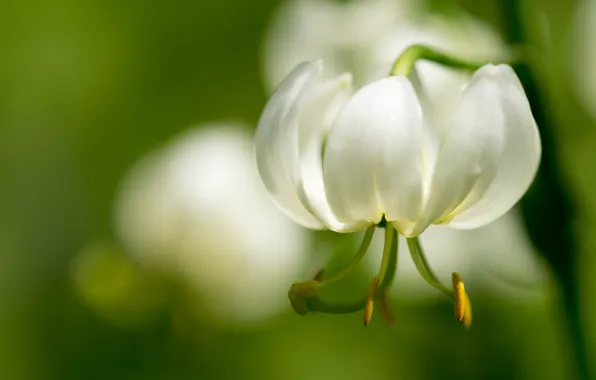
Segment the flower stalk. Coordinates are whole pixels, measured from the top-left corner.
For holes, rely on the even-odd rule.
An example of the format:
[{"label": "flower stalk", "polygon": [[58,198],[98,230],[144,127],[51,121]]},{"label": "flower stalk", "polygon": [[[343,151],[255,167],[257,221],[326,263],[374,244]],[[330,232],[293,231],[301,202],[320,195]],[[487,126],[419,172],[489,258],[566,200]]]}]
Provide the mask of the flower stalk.
[{"label": "flower stalk", "polygon": [[474,72],[486,64],[486,62],[478,62],[466,60],[454,56],[423,45],[413,45],[405,49],[403,52],[394,63],[389,75],[392,76],[408,76],[411,72],[417,60],[424,60],[431,61],[456,70]]}]

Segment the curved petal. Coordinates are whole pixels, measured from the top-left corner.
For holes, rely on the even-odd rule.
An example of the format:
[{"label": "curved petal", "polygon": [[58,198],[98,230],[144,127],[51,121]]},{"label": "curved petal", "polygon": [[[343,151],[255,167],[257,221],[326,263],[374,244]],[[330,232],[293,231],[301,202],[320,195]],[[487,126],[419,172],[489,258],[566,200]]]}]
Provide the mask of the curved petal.
[{"label": "curved petal", "polygon": [[503,145],[500,155],[495,163],[496,170],[478,183],[463,204],[454,212],[455,216],[449,225],[456,228],[475,228],[487,224],[503,215],[514,206],[527,190],[534,178],[538,169],[541,155],[541,144],[538,128],[531,112],[530,105],[520,82],[512,68],[507,65],[501,65],[494,67],[489,67],[486,71],[478,74],[489,78],[498,88],[497,98],[492,99],[492,107],[501,109],[502,115],[501,126]]},{"label": "curved petal", "polygon": [[315,80],[319,77],[322,70],[321,63],[304,62],[296,67],[279,86],[268,102],[259,120],[255,138],[255,146],[258,169],[265,186],[278,205],[284,212],[298,223],[309,228],[323,228],[322,223],[306,209],[300,200],[296,188],[300,180],[300,171],[298,137],[298,117],[296,108],[302,95]]},{"label": "curved petal", "polygon": [[299,131],[299,145],[302,181],[298,189],[300,198],[305,206],[328,228],[337,232],[352,232],[365,227],[367,223],[358,222],[352,223],[340,223],[332,212],[328,203],[323,179],[322,158],[324,139],[327,135],[340,110],[345,104],[349,97],[351,85],[351,75],[345,74],[333,80],[321,83],[314,87],[304,96],[300,106]]},{"label": "curved petal", "polygon": [[458,108],[455,114],[452,127],[447,133],[439,150],[430,188],[429,198],[423,214],[416,227],[417,234],[421,232],[431,223],[442,223],[451,219],[453,211],[460,206],[474,189],[480,192],[491,182],[498,168],[499,160],[502,155],[505,137],[505,117],[501,104],[500,88],[490,74],[495,66],[487,65],[475,73],[463,94]]},{"label": "curved petal", "polygon": [[323,81],[321,77],[322,71],[322,62],[300,64],[280,86],[268,103],[259,122],[256,139],[257,161],[260,173],[265,185],[279,206],[290,216],[299,223],[310,228],[328,228],[338,232],[355,231],[365,226],[361,223],[339,223],[333,214],[327,202],[322,172],[322,151],[323,141],[341,108],[347,100],[351,90],[351,75],[345,74],[333,80]]},{"label": "curved petal", "polygon": [[341,112],[330,134],[325,151],[323,173],[329,202],[332,210],[339,220],[364,221],[377,224],[385,213],[387,221],[395,222],[397,228],[403,232],[418,216],[422,197],[423,163],[422,155],[423,125],[421,107],[413,87],[406,77],[387,77],[364,87],[353,96]]}]

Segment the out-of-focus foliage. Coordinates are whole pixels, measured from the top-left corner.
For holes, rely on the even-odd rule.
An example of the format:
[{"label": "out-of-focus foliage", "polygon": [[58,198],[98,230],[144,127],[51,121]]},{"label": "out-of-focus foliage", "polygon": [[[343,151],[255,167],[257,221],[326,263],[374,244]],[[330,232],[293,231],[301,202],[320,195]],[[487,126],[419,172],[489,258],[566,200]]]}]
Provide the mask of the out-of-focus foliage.
[{"label": "out-of-focus foliage", "polygon": [[[466,333],[454,321],[448,300],[413,297],[396,287],[392,300],[397,324],[386,328],[378,317],[366,330],[361,324],[361,315],[298,317],[288,308],[262,324],[230,328],[204,316],[201,297],[178,275],[139,263],[118,238],[113,225],[114,201],[121,182],[134,164],[192,126],[220,120],[240,120],[251,133],[270,90],[263,75],[263,52],[267,31],[281,0],[188,0],[169,2],[75,0],[0,2],[0,364],[0,379],[275,379],[422,378],[495,379],[568,379],[569,344],[548,282],[508,282],[503,293],[471,285],[467,288],[474,303],[474,326]],[[579,207],[576,231],[581,243],[577,279],[581,289],[584,327],[591,352],[596,352],[596,309],[594,305],[596,258],[596,200],[596,136],[585,87],[581,67],[588,67],[596,49],[590,29],[575,27],[580,5],[594,0],[560,1],[523,1],[526,19],[542,63],[538,73],[547,90],[547,100],[554,122],[560,162]],[[305,241],[304,261],[312,263],[297,270],[307,278],[332,259],[330,269],[340,268],[354,250],[354,238],[330,233],[311,233],[312,242]],[[428,1],[424,10],[448,19],[459,6],[499,31],[503,29],[498,0]],[[364,268],[335,291],[364,289],[370,275]],[[537,292],[540,297],[510,297],[515,290]],[[305,278],[291,278],[277,290],[284,295],[292,282]]]}]

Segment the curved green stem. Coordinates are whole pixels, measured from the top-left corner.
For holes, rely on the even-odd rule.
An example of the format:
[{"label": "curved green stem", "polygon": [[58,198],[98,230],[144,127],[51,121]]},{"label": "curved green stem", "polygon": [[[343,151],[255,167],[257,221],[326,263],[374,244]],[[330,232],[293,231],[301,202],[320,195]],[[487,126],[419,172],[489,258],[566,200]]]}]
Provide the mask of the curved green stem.
[{"label": "curved green stem", "polygon": [[420,45],[412,45],[403,52],[394,63],[389,75],[394,76],[408,76],[412,70],[417,60],[422,59],[438,63],[451,68],[464,71],[475,71],[488,62],[478,62],[461,59],[443,52],[438,51],[426,46]]},{"label": "curved green stem", "polygon": [[369,247],[373,237],[375,231],[375,227],[374,225],[367,228],[362,242],[357,252],[350,263],[345,269],[331,277],[322,281],[322,285],[327,285],[338,281],[350,273],[353,269],[361,260],[365,255]]},{"label": "curved green stem", "polygon": [[413,260],[416,267],[418,271],[425,280],[425,281],[445,294],[449,297],[454,297],[453,290],[443,285],[438,279],[430,267],[419,241],[418,236],[413,238],[407,238],[407,243]]}]

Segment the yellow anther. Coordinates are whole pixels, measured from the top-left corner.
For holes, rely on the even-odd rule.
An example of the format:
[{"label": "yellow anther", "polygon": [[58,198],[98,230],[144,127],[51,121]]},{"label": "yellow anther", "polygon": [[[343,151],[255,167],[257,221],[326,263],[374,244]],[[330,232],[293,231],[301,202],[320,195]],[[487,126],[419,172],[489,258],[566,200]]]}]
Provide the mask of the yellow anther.
[{"label": "yellow anther", "polygon": [[374,301],[376,296],[376,292],[379,285],[379,279],[376,275],[371,281],[369,290],[369,294],[366,301],[364,311],[364,318],[363,320],[364,326],[368,326],[371,320],[373,312],[374,305]]},{"label": "yellow anther", "polygon": [[454,305],[455,317],[457,321],[462,323],[467,328],[469,328],[472,322],[472,310],[470,301],[465,290],[464,283],[461,277],[457,272],[452,272],[452,277],[454,300]]},{"label": "yellow anther", "polygon": [[467,301],[467,297],[465,291],[463,280],[459,274],[453,271],[452,276],[452,280],[454,296],[454,305],[455,317],[458,322],[462,322],[464,317]]},{"label": "yellow anther", "polygon": [[466,306],[462,323],[465,327],[467,329],[471,326],[472,320],[472,309],[471,304],[467,295],[466,293]]}]

